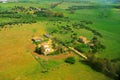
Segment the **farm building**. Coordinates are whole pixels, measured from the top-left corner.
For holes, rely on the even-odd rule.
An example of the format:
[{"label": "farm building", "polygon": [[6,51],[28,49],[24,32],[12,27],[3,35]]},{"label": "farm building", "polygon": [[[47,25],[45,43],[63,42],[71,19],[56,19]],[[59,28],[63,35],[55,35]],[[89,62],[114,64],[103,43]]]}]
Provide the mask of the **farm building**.
[{"label": "farm building", "polygon": [[45,42],[41,44],[41,52],[45,55],[46,55],[54,51],[52,48],[51,44],[45,43]]},{"label": "farm building", "polygon": [[52,36],[49,34],[44,34],[43,36],[47,38],[50,38]]},{"label": "farm building", "polygon": [[86,43],[88,42],[87,38],[83,36],[80,36],[79,38],[79,42]]},{"label": "farm building", "polygon": [[40,38],[41,37],[36,36],[32,38],[33,43],[34,42],[39,42],[43,40]]}]

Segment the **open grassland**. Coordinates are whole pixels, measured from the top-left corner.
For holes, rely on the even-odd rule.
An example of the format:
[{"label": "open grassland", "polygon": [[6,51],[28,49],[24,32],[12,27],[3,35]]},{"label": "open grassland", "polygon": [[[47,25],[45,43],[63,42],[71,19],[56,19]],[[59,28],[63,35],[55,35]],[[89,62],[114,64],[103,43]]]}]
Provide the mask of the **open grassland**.
[{"label": "open grassland", "polygon": [[[80,63],[76,63],[75,65],[71,65],[65,64],[60,65],[57,69],[51,70],[49,73],[45,74],[39,74],[39,73],[31,75],[30,77],[29,75],[25,78],[22,79],[29,80],[31,79],[32,80],[36,79],[49,80],[47,79],[52,80],[57,80],[55,79],[60,80],[78,80],[82,79],[87,80],[93,80],[91,79],[98,80],[102,79],[105,80],[110,80],[110,79],[105,77],[105,76],[100,74],[96,72],[95,73],[97,74],[93,75],[89,75],[92,74],[94,74],[94,70],[93,72],[89,67],[85,66],[84,65]],[[96,77],[96,78],[93,77],[97,76]]]},{"label": "open grassland", "polygon": [[[35,33],[40,35],[40,34],[44,33],[44,29],[42,29],[42,23],[40,26],[39,24],[29,25],[25,24],[27,25],[23,25],[22,28],[17,25],[9,26],[7,27],[14,27],[12,28],[2,29],[2,31],[0,33],[0,45],[1,43],[0,48],[0,80],[14,80],[15,77],[19,75],[22,75],[24,73],[28,74],[27,73],[26,71],[34,69],[33,67],[34,67],[38,64],[32,56],[28,49],[29,45],[30,43],[31,45],[31,40],[30,40],[33,34],[33,31],[32,31],[35,27],[38,31],[38,34],[37,32]],[[41,29],[37,29],[39,28],[41,27]],[[3,34],[5,35],[2,35]]]},{"label": "open grassland", "polygon": [[[41,73],[42,69],[42,68],[38,61],[34,58],[32,54],[34,50],[33,49],[31,39],[34,35],[41,36],[45,33],[47,33],[53,31],[54,29],[58,29],[57,27],[58,23],[55,22],[57,21],[50,21],[49,22],[47,18],[40,17],[44,19],[40,22],[29,24],[28,24],[8,25],[4,26],[8,28],[0,28],[0,80],[40,80],[38,79],[45,80],[111,80],[111,79],[100,73],[95,71],[88,66],[84,64],[83,64],[76,59],[78,61],[73,65],[69,65],[63,62],[63,60],[54,60],[48,61],[50,69],[48,73]],[[86,20],[91,21],[94,23],[92,24],[86,25],[100,32],[103,36],[103,38],[99,38],[107,48],[100,54],[96,55],[99,57],[113,59],[120,58],[120,48],[119,50],[120,44],[119,46],[120,40],[120,23],[119,25],[120,18],[119,20],[120,14],[120,10],[118,9],[109,9],[107,13],[110,15],[106,18],[100,16],[102,12],[107,10],[87,9],[83,9],[77,10],[76,9],[74,14],[70,14],[70,12],[65,10],[66,9],[71,6],[87,5],[91,5],[89,4],[73,3],[69,3],[65,2],[52,9],[58,11],[64,12],[65,17],[68,17],[73,23],[75,22],[79,22],[82,20]],[[32,5],[34,7],[39,7],[50,8],[50,3],[42,2],[44,3],[8,3],[4,4],[0,3],[1,8],[10,8],[14,6],[21,6],[28,7]],[[81,30],[74,30],[80,35],[82,35],[90,39],[93,35],[90,31],[83,29],[79,29]],[[63,40],[68,40],[69,38],[68,34],[69,35],[71,33],[65,34],[65,38],[59,34],[55,34],[54,36],[58,37]],[[1,19],[0,17],[0,22],[7,22],[12,21],[9,19]],[[67,23],[63,21],[61,25],[66,25],[69,23]]]},{"label": "open grassland", "polygon": [[[75,28],[73,28],[73,26],[72,26],[72,22],[67,22],[65,21],[65,22],[61,22],[60,23],[55,21],[49,21],[49,22],[46,22],[46,27],[45,28],[47,30],[47,32],[51,32],[55,30],[57,30],[58,31],[58,33],[53,34],[54,37],[64,42],[67,42],[67,41],[70,42],[72,40],[71,35],[73,34],[73,32],[70,31],[68,30],[66,33],[64,33],[65,31],[63,29],[60,29],[63,28],[63,26],[65,26],[69,24],[71,29],[74,31],[74,33],[77,33],[77,37],[80,37],[82,35],[82,36],[86,36],[90,40],[93,37],[93,33],[92,32],[85,29],[75,29]],[[63,33],[60,32],[59,31],[62,31]],[[62,27],[61,26],[62,26]],[[61,27],[61,28],[60,27]],[[62,30],[63,30],[63,31]],[[62,36],[61,35],[62,35]]]},{"label": "open grassland", "polygon": [[0,32],[0,80],[36,80],[34,79],[40,80],[38,79],[47,80],[81,80],[79,79],[86,80],[107,80],[112,80],[110,79],[104,75],[93,70],[89,67],[79,62],[78,61],[75,65],[71,65],[65,64],[62,60],[54,61],[49,61],[50,66],[49,64],[50,69],[48,73],[41,73],[42,69],[41,65],[40,65],[32,55],[33,51],[32,51],[30,46],[31,44],[31,40],[32,36],[37,35],[41,35],[45,33],[46,33],[45,24],[47,22],[38,22],[40,23],[30,24],[18,25],[6,26],[9,28],[3,28]]}]

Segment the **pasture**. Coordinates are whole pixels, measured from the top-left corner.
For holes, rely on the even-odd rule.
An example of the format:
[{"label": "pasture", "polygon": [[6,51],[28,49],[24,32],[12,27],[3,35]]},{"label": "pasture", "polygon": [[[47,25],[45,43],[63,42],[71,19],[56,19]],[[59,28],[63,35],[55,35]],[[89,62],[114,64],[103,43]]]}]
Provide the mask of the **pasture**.
[{"label": "pasture", "polygon": [[[33,51],[34,51],[34,47],[31,46],[31,40],[32,36],[36,35],[40,35],[40,36],[45,33],[46,33],[46,31],[44,27],[46,22],[38,22],[40,23],[30,24],[24,24],[19,27],[19,25],[15,25],[9,26],[10,25],[6,26],[9,28],[5,28],[1,29],[0,34],[0,71],[0,79],[3,80],[33,80],[37,79],[48,80],[48,79],[53,80],[72,80],[76,79],[77,80],[81,79],[88,80],[89,77],[89,80],[93,80],[94,79],[99,80],[103,79],[104,80],[110,80],[109,78],[102,74],[91,69],[90,67],[79,62],[78,62],[74,65],[70,65],[63,62],[63,60],[56,60],[48,61],[50,65],[47,66],[51,68],[50,69],[48,73],[41,73],[42,69],[42,68],[40,65],[32,55]],[[37,30],[36,32],[32,31],[36,29]],[[78,60],[80,59],[76,57],[76,60]],[[87,75],[87,79],[86,77]],[[98,78],[95,78],[96,77]]]},{"label": "pasture", "polygon": [[[119,16],[120,18],[119,12],[120,14],[120,10],[119,9],[108,8],[104,9],[83,9],[75,10],[75,13],[73,14],[66,14],[66,16],[68,16],[71,20],[76,21],[86,20],[91,21],[94,23],[87,26],[90,27],[100,32],[103,36],[104,37],[100,39],[105,45],[107,47],[105,51],[104,49],[103,53],[102,51],[101,54],[98,54],[98,57],[108,58],[111,59],[120,58],[120,53],[119,55],[120,51],[119,49],[120,45],[119,46],[120,38],[120,34],[119,36],[120,32],[119,33],[120,29],[120,26],[119,28],[120,24],[119,23],[120,19]],[[79,4],[80,6],[80,4],[81,3],[76,4],[78,3],[75,4],[63,3],[63,4],[60,5],[59,6],[60,9],[64,9],[64,10],[69,7],[70,6],[75,6]],[[106,19],[103,15],[101,17],[101,14],[109,15],[108,16]],[[64,4],[65,8],[65,9],[62,7],[63,5]],[[81,5],[85,5],[83,4],[81,4]]]},{"label": "pasture", "polygon": [[[120,28],[119,25],[120,27],[119,21],[120,21],[119,17],[120,17],[118,14],[119,14],[119,11],[115,12],[117,10],[113,9],[112,11],[116,13],[112,13],[112,16],[110,16],[107,18],[101,18],[97,15],[101,13],[96,12],[99,10],[90,10],[86,9],[84,10],[79,10],[75,11],[75,14],[66,14],[71,20],[79,22],[79,21],[84,20],[93,21],[93,24],[92,25],[88,25],[88,27],[90,27],[100,32],[103,36],[104,37],[100,39],[105,45],[107,47],[106,50],[102,51],[104,52],[100,52],[102,53],[97,55],[99,55],[99,57],[107,58],[111,59],[120,58],[119,54],[120,52],[119,47],[120,47],[119,43],[120,41],[120,37],[119,39],[120,35],[119,36],[120,32],[119,33]],[[91,35],[83,34],[85,33],[81,31],[80,34],[85,36],[89,38],[90,39],[89,35],[90,36]],[[90,33],[87,30],[88,34]]]},{"label": "pasture", "polygon": [[[43,17],[35,23],[27,24],[23,24],[7,25],[3,28],[0,28],[0,80],[40,80],[38,79],[45,80],[102,80],[113,80],[101,73],[95,71],[87,65],[84,64],[80,62],[81,58],[78,56],[74,54],[75,60],[76,58],[76,63],[73,65],[68,64],[64,62],[64,58],[60,59],[52,59],[47,61],[49,70],[47,73],[42,73],[43,68],[41,66],[33,54],[35,54],[34,51],[34,46],[31,41],[32,37],[38,35],[36,36],[41,36],[46,33],[49,33],[54,30],[59,30],[58,26],[62,26],[67,25],[67,24],[72,25],[72,23],[78,23],[83,20],[90,21],[94,23],[85,25],[99,32],[103,35],[103,37],[98,39],[106,46],[106,49],[99,54],[97,54],[97,57],[103,58],[114,59],[120,58],[120,48],[119,50],[120,44],[119,46],[120,40],[120,23],[119,25],[120,17],[120,10],[118,9],[113,8],[103,9],[81,9],[75,10],[73,14],[72,14],[67,10],[69,7],[82,5],[83,6],[94,5],[96,4],[75,3],[67,2],[63,2],[63,3],[59,5],[53,9],[51,10],[56,11],[63,12],[66,18],[67,16],[70,21],[71,22],[63,21],[67,19],[65,19],[59,20],[57,17],[53,18],[49,17],[47,18]],[[29,3],[8,3],[4,4],[0,3],[0,9],[2,8],[7,9],[11,8],[15,6],[19,6],[30,7],[30,6],[38,8],[39,7],[50,9],[51,1],[50,3],[46,2],[39,3],[33,2],[35,3],[31,3],[27,2]],[[79,30],[74,29],[74,31],[79,34],[77,35],[82,35],[90,39],[93,37],[93,33],[85,29],[77,29]],[[67,34],[59,34],[57,33],[53,36],[57,37],[62,40],[65,41],[69,40],[69,35],[72,33],[68,32]],[[0,23],[3,22],[10,22],[16,20],[13,18],[14,19],[6,18],[0,18]],[[61,21],[61,25],[57,22]],[[101,15],[104,14],[106,15],[104,16]],[[109,16],[105,17],[107,14]],[[54,21],[49,21],[52,19]]]}]

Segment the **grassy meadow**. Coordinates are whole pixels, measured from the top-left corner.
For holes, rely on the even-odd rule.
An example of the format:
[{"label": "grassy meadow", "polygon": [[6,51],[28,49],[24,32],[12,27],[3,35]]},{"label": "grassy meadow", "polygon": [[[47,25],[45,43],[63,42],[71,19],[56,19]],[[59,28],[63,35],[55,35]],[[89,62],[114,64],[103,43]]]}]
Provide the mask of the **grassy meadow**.
[{"label": "grassy meadow", "polygon": [[[45,25],[46,22],[38,22],[40,23],[30,24],[23,24],[22,26],[14,25],[10,27],[12,28],[5,28],[1,29],[0,34],[0,71],[0,80],[34,80],[36,79],[49,80],[47,79],[52,80],[75,80],[73,79],[77,80],[81,79],[88,80],[88,79],[90,80],[94,79],[95,80],[102,80],[100,79],[107,80],[111,80],[111,79],[100,73],[93,70],[88,66],[83,64],[83,63],[78,62],[74,65],[70,65],[63,62],[63,60],[58,60],[57,62],[53,60],[48,63],[52,64],[47,66],[50,67],[51,67],[48,73],[41,73],[42,69],[42,68],[38,62],[36,60],[32,54],[34,50],[34,48],[31,43],[32,43],[31,40],[32,36],[36,35],[40,35],[40,36],[46,32],[45,27],[44,29]],[[36,32],[32,31],[36,29],[37,30]],[[78,57],[77,60],[79,60]],[[86,77],[87,75],[87,79]],[[3,34],[5,35],[2,35]],[[96,77],[98,78],[95,78]]]},{"label": "grassy meadow", "polygon": [[[35,23],[28,24],[24,24],[6,25],[5,27],[1,28],[0,29],[0,80],[112,80],[112,79],[101,73],[94,70],[90,67],[86,65],[79,61],[82,59],[78,56],[74,54],[76,61],[77,62],[73,65],[68,64],[64,62],[64,58],[59,60],[51,59],[52,60],[47,60],[48,64],[47,66],[50,70],[46,73],[42,73],[43,68],[40,64],[36,59],[36,57],[32,54],[36,54],[34,52],[34,48],[35,46],[33,45],[31,40],[33,36],[41,36],[46,33],[48,33],[55,29],[58,29],[56,25],[65,25],[70,24],[65,21],[64,21],[60,24],[56,23],[56,21],[50,21],[48,20],[49,18],[42,18],[44,19],[40,21],[40,20]],[[69,17],[71,23],[72,22],[79,22],[82,20],[86,20],[91,21],[94,23],[92,24],[88,24],[87,26],[98,31],[99,32],[103,35],[103,38],[99,38],[104,44],[107,48],[99,54],[97,54],[97,57],[103,58],[114,59],[120,58],[120,44],[119,46],[120,40],[120,17],[120,9],[113,9],[109,8],[108,12],[104,13],[107,10],[101,9],[83,9],[75,10],[75,14],[70,14],[70,12],[66,10],[68,8],[72,6],[87,5],[94,5],[96,4],[75,3],[67,2],[63,2],[63,3],[59,5],[53,9],[51,10],[57,11],[64,12],[65,17]],[[5,3],[7,4],[0,3],[0,9],[3,8],[8,9],[13,7],[17,5],[18,6],[31,7],[29,6],[35,7],[39,7],[46,8],[50,9],[50,4],[53,2],[47,3],[49,2],[35,3],[16,3],[12,2],[14,3]],[[81,29],[79,30],[74,30],[79,34],[77,35],[81,35],[85,36],[89,39],[91,39],[93,35],[93,33],[85,29]],[[60,34],[57,34],[53,35],[64,41],[65,40],[69,40],[69,34],[65,34],[63,38]],[[12,20],[8,18],[0,18],[0,23],[3,22],[11,22]],[[100,16],[102,11],[104,15],[110,15],[106,18]],[[51,18],[51,19],[55,19],[53,18]]]},{"label": "grassy meadow", "polygon": [[[119,44],[120,40],[119,36],[120,38],[120,26],[119,28],[120,24],[119,22],[120,20],[119,16],[120,17],[119,13],[120,15],[120,10],[118,9],[110,9],[112,8],[104,9],[84,9],[76,10],[74,14],[67,14],[70,12],[64,10],[66,9],[70,6],[83,5],[92,5],[90,4],[85,4],[77,3],[79,4],[72,3],[68,3],[64,2],[66,3],[61,4],[55,8],[56,11],[60,9],[62,11],[66,13],[64,14],[72,20],[77,22],[79,22],[81,20],[88,20],[93,21],[93,24],[91,25],[87,25],[90,27],[100,32],[103,36],[103,38],[101,38],[101,39],[106,46],[108,48],[105,50],[100,54],[99,55],[98,53],[99,57],[107,58],[111,59],[120,58],[120,54],[119,56],[120,51],[119,49],[120,45]],[[99,16],[101,13],[101,12],[105,13],[105,14],[109,16],[106,18]],[[91,35],[87,35],[87,33],[84,34],[85,33],[84,32],[80,32],[80,33],[84,33],[82,35],[83,35],[89,38],[90,40],[89,36]],[[107,11],[107,12],[104,11],[108,10]],[[88,34],[90,34],[89,31]],[[95,5],[94,3],[93,5]]]}]

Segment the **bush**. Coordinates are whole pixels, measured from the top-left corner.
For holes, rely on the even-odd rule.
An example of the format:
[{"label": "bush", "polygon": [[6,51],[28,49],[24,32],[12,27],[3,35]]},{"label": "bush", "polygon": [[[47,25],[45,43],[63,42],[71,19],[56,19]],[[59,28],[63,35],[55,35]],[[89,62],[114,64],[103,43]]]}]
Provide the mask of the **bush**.
[{"label": "bush", "polygon": [[58,55],[59,53],[55,51],[56,52],[53,52],[49,54],[48,55],[48,56],[53,55]]},{"label": "bush", "polygon": [[39,54],[43,53],[41,52],[41,48],[37,46],[35,48],[35,52]]},{"label": "bush", "polygon": [[73,57],[69,57],[65,59],[65,62],[70,64],[74,64],[75,62],[75,58]]}]

